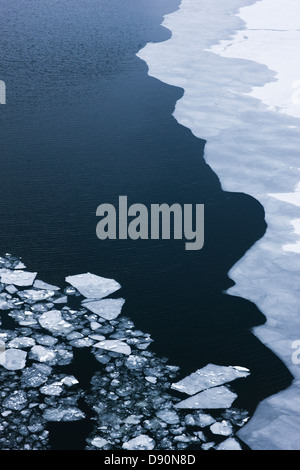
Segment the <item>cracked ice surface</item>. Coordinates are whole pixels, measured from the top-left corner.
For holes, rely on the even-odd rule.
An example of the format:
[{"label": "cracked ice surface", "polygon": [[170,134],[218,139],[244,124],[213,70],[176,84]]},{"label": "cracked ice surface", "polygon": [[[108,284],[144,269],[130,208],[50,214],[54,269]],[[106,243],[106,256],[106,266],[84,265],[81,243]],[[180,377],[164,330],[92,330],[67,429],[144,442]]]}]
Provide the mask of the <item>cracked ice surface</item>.
[{"label": "cracked ice surface", "polygon": [[[62,297],[62,290],[43,282],[36,282],[30,290],[20,288],[0,295],[6,303],[2,318],[6,316],[15,322],[15,329],[0,330],[1,351],[0,356],[0,411],[2,418],[0,425],[0,449],[5,450],[50,450],[48,422],[73,422],[88,419],[81,406],[91,410],[93,415],[93,430],[86,440],[86,450],[102,449],[107,450],[117,449],[134,450],[149,449],[180,450],[195,446],[204,450],[217,447],[227,439],[227,434],[239,444],[236,434],[248,419],[247,411],[234,408],[213,409],[216,405],[227,407],[236,395],[224,386],[222,402],[218,394],[218,387],[213,388],[210,397],[200,394],[189,399],[195,401],[201,395],[201,406],[212,406],[207,414],[201,409],[184,409],[182,399],[172,395],[171,385],[176,382],[179,368],[168,364],[168,360],[159,357],[149,349],[152,340],[149,334],[136,329],[132,321],[121,315],[111,317],[112,307],[120,312],[123,299],[105,299],[102,304],[103,319],[89,309],[86,301],[77,309],[61,304],[53,311],[54,301]],[[89,350],[99,367],[93,367],[90,389],[85,390],[76,375],[63,374],[61,366],[73,367],[74,351]],[[15,257],[7,256],[0,258],[0,266],[11,271],[19,263]],[[214,367],[215,381],[219,373],[224,379],[224,369],[228,380],[233,378],[231,368]],[[202,369],[202,379],[212,383],[212,365]],[[226,432],[214,435],[209,427],[215,424],[224,427],[223,421],[227,422]],[[78,295],[73,286],[64,290],[67,298]],[[246,372],[241,368],[234,368],[234,376]],[[6,285],[0,283],[0,291]]]}]

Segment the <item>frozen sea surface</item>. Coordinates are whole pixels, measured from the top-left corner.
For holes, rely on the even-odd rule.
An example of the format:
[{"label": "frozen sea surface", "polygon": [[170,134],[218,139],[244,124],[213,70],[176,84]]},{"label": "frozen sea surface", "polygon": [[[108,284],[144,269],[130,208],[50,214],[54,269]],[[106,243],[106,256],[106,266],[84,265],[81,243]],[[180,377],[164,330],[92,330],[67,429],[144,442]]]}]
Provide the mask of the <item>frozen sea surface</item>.
[{"label": "frozen sea surface", "polygon": [[[224,190],[249,194],[262,203],[268,228],[266,233],[228,273],[236,284],[227,293],[253,301],[267,318],[265,326],[255,328],[254,332],[260,340],[280,357],[295,377],[295,381],[289,390],[284,391],[262,403],[249,423],[240,434],[253,449],[300,449],[300,444],[294,437],[300,433],[300,415],[295,403],[299,392],[300,366],[293,361],[293,345],[299,340],[300,330],[299,303],[300,261],[299,185],[300,177],[299,159],[300,113],[298,58],[300,35],[298,23],[300,5],[297,0],[260,0],[244,0],[243,5],[237,0],[182,0],[179,10],[165,17],[163,25],[172,31],[171,39],[162,43],[150,43],[137,54],[148,64],[150,75],[164,82],[184,89],[184,97],[177,102],[174,115],[178,122],[187,127],[198,137],[206,141],[204,158],[219,177]],[[293,397],[288,403],[286,396]]]}]

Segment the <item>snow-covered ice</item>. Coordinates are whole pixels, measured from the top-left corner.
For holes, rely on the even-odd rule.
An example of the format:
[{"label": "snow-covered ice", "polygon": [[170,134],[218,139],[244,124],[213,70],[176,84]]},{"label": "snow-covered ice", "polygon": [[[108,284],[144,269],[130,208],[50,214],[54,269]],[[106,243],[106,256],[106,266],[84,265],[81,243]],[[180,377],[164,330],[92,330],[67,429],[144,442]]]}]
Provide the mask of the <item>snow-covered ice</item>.
[{"label": "snow-covered ice", "polygon": [[189,395],[193,395],[203,390],[227,383],[237,379],[238,378],[246,378],[250,373],[249,369],[238,367],[229,367],[209,364],[203,368],[198,370],[180,381],[172,385],[172,389],[185,393]]},{"label": "snow-covered ice", "polygon": [[74,287],[85,297],[93,299],[100,299],[109,295],[120,289],[121,285],[116,281],[112,279],[105,278],[94,274],[88,273],[65,277],[66,281]]}]

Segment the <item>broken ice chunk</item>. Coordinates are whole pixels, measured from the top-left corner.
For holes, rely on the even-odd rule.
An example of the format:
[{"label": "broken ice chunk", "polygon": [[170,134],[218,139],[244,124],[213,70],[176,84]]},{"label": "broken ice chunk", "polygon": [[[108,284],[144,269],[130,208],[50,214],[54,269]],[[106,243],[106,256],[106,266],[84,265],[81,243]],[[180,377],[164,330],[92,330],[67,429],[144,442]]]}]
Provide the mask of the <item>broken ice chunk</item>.
[{"label": "broken ice chunk", "polygon": [[213,434],[215,434],[224,436],[228,436],[232,434],[232,425],[228,422],[224,420],[221,422],[216,422],[210,426],[210,429]]},{"label": "broken ice chunk", "polygon": [[241,446],[240,445],[237,440],[233,438],[229,438],[224,441],[216,447],[216,450],[242,450]]},{"label": "broken ice chunk", "polygon": [[91,445],[95,447],[100,448],[104,447],[105,445],[109,443],[106,439],[100,437],[96,437],[91,440]]},{"label": "broken ice chunk", "polygon": [[156,414],[158,418],[159,418],[166,423],[171,425],[178,424],[180,421],[178,414],[175,411],[167,409],[166,410],[162,410],[157,412]]},{"label": "broken ice chunk", "polygon": [[12,284],[16,285],[20,287],[28,286],[32,285],[34,281],[37,274],[37,273],[28,272],[20,270],[16,271],[11,271],[1,272],[0,274],[1,282],[4,284]]},{"label": "broken ice chunk", "polygon": [[249,370],[241,367],[226,366],[222,366],[211,364],[209,364],[203,368],[198,370],[180,381],[171,385],[172,389],[191,395],[206,389],[221,385],[232,381],[238,378],[245,378],[250,374]]},{"label": "broken ice chunk", "polygon": [[13,285],[9,285],[7,286],[6,287],[6,291],[10,293],[11,294],[12,294],[16,293],[18,289]]},{"label": "broken ice chunk", "polygon": [[45,383],[48,380],[48,376],[51,374],[52,368],[44,364],[36,364],[31,367],[27,368],[23,370],[21,378],[21,382],[24,388],[25,387],[36,388]]},{"label": "broken ice chunk", "polygon": [[27,290],[21,291],[18,292],[18,296],[25,302],[29,304],[33,304],[36,302],[38,302],[49,299],[49,298],[54,296],[55,292],[56,291],[46,290],[38,290],[31,289]]},{"label": "broken ice chunk", "polygon": [[93,299],[100,299],[107,296],[120,289],[121,285],[117,282],[115,280],[102,277],[89,273],[83,274],[65,277],[65,280],[74,287],[85,297]]},{"label": "broken ice chunk", "polygon": [[237,395],[229,390],[226,386],[221,386],[209,389],[208,389],[193,396],[174,405],[176,409],[216,409],[229,408],[237,397]]},{"label": "broken ice chunk", "polygon": [[49,284],[40,280],[35,280],[33,287],[38,288],[36,289],[51,290],[55,291],[60,289],[60,288],[54,285]]},{"label": "broken ice chunk", "polygon": [[87,309],[107,320],[113,320],[119,316],[121,312],[123,306],[125,302],[125,300],[121,298],[117,299],[110,299],[91,301],[82,301],[82,305]]},{"label": "broken ice chunk", "polygon": [[35,341],[33,338],[27,337],[23,336],[25,337],[19,337],[15,338],[11,341],[8,343],[8,347],[13,348],[24,348],[31,347],[35,345]]},{"label": "broken ice chunk", "polygon": [[27,396],[25,392],[23,391],[15,391],[8,397],[3,400],[3,407],[12,410],[18,411],[24,409],[27,405]]},{"label": "broken ice chunk", "polygon": [[15,306],[13,302],[12,301],[1,298],[0,299],[0,310],[9,310],[14,308]]},{"label": "broken ice chunk", "polygon": [[62,380],[61,378],[61,383],[69,387],[70,387],[79,383],[79,381],[73,376],[65,376]]},{"label": "broken ice chunk", "polygon": [[59,422],[61,421],[66,422],[77,421],[85,418],[85,414],[78,408],[76,407],[72,407],[66,408],[61,406],[57,408],[47,408],[43,414],[44,419],[47,421],[55,422]]},{"label": "broken ice chunk", "polygon": [[11,348],[13,349],[8,349],[1,353],[0,356],[0,365],[1,365],[8,370],[20,370],[24,368],[26,364],[26,358],[27,354],[26,352],[19,349],[15,349]]},{"label": "broken ice chunk", "polygon": [[67,334],[71,332],[73,329],[72,325],[64,320],[62,317],[61,312],[57,310],[52,310],[42,314],[39,318],[39,322],[42,327],[46,329],[47,329],[53,333],[63,334]]},{"label": "broken ice chunk", "polygon": [[41,393],[42,393],[45,395],[55,396],[59,396],[62,393],[63,389],[60,383],[53,383],[53,384],[45,385],[40,389]]},{"label": "broken ice chunk", "polygon": [[37,345],[37,346],[32,347],[30,353],[29,357],[32,359],[36,360],[43,363],[46,362],[52,362],[56,357],[56,352],[46,347]]},{"label": "broken ice chunk", "polygon": [[104,340],[94,344],[94,347],[101,349],[107,350],[112,352],[116,352],[121,354],[130,355],[131,353],[131,348],[124,342],[117,340]]},{"label": "broken ice chunk", "polygon": [[128,450],[153,450],[155,446],[155,442],[153,439],[146,435],[140,435],[136,437],[123,444],[123,449]]}]

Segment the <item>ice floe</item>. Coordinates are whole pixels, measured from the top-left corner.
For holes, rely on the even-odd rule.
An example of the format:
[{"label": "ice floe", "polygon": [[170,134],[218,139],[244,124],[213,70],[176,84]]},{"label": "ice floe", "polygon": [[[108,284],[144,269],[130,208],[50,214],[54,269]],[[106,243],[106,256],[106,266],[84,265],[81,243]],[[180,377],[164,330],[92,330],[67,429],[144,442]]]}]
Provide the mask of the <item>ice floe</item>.
[{"label": "ice floe", "polygon": [[108,299],[93,301],[86,301],[82,303],[83,306],[94,313],[107,320],[112,320],[118,317],[120,314],[125,301],[125,300],[121,298],[119,299]]},{"label": "ice floe", "polygon": [[251,373],[248,369],[240,367],[229,367],[216,365],[212,364],[209,364],[203,368],[198,370],[194,373],[178,382],[172,385],[172,389],[185,393],[189,395],[193,395],[203,390],[230,382],[239,378],[243,378],[247,377]]},{"label": "ice floe", "polygon": [[66,281],[79,291],[83,296],[88,298],[95,299],[100,299],[109,295],[113,293],[121,288],[120,284],[115,280],[102,277],[89,273],[71,276],[66,277]]}]

